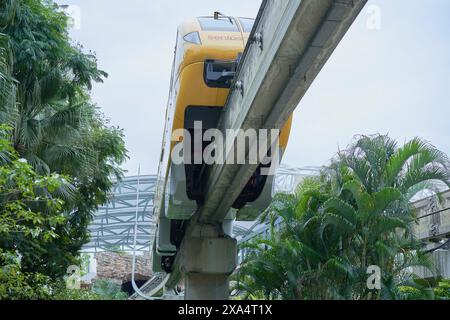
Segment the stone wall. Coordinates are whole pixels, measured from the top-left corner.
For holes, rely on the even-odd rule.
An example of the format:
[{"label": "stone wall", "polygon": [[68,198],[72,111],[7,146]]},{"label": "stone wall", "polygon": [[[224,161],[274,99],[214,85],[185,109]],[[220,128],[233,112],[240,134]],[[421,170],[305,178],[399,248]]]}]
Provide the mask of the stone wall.
[{"label": "stone wall", "polygon": [[[97,262],[97,272],[96,279],[108,279],[120,284],[131,280],[132,264],[132,254],[109,252],[95,253],[95,258]],[[140,255],[136,256],[135,279],[138,280],[146,280],[150,279],[152,275],[151,268],[151,258],[150,253],[145,252],[144,255]]]}]

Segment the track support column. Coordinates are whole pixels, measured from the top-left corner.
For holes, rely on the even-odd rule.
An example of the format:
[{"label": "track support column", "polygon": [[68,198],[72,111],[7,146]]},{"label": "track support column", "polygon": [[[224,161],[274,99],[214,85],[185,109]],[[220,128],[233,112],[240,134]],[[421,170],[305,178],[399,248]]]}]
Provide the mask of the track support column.
[{"label": "track support column", "polygon": [[181,258],[181,270],[183,274],[185,283],[185,299],[190,300],[225,300],[229,298],[229,284],[228,277],[235,270],[237,263],[237,240],[226,236],[222,237],[211,234],[203,237],[192,236],[185,238],[180,250]]}]

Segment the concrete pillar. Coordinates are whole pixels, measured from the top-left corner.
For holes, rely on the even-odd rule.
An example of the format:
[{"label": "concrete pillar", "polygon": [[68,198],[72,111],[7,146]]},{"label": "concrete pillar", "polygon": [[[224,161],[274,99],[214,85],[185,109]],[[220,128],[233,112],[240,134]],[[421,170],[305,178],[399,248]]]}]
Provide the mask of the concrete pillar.
[{"label": "concrete pillar", "polygon": [[181,270],[183,274],[185,282],[185,299],[190,300],[224,300],[229,298],[228,276],[235,270],[237,263],[237,240],[229,237],[187,237],[183,242],[180,252],[181,256]]},{"label": "concrete pillar", "polygon": [[177,295],[173,290],[175,289],[171,288],[164,287],[163,290],[163,295],[162,300],[182,300],[183,296],[181,295]]},{"label": "concrete pillar", "polygon": [[193,273],[189,273],[185,275],[185,283],[186,287],[185,298],[187,300],[224,300],[228,299],[229,289],[228,274],[209,274]]}]

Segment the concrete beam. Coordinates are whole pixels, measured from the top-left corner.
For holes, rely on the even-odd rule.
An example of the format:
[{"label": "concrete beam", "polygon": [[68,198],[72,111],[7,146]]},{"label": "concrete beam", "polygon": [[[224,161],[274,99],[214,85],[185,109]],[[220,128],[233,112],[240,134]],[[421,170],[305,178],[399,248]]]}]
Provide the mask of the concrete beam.
[{"label": "concrete beam", "polygon": [[[240,129],[280,129],[295,109],[322,68],[368,0],[263,0],[261,7],[237,72],[234,82],[242,84],[231,90],[219,122],[219,129],[225,133],[227,129],[235,130]],[[210,225],[223,233],[222,222],[258,165],[248,164],[241,165],[223,164],[216,164],[210,167],[205,178],[206,184],[206,197],[205,202],[191,219],[186,231],[186,238],[194,235],[200,226]],[[175,285],[180,279],[180,267],[189,262],[178,254],[175,260],[175,267],[167,286]],[[231,149],[224,151],[226,159],[230,158]],[[233,147],[238,137],[233,137],[234,144],[227,143],[225,147]],[[188,281],[201,285],[195,276]]]},{"label": "concrete beam", "polygon": [[[243,85],[239,88],[231,91],[218,127],[224,132],[228,129],[280,129],[292,113],[326,62],[365,4],[368,0],[289,0],[269,1],[265,0],[257,17],[256,26],[249,39],[259,35],[263,43],[250,40],[246,48],[235,81]],[[218,164],[211,167],[208,173],[206,187],[206,200],[198,215],[198,220],[204,223],[217,223],[223,219],[257,167],[253,164],[238,165]],[[224,151],[228,158],[231,149]]]}]

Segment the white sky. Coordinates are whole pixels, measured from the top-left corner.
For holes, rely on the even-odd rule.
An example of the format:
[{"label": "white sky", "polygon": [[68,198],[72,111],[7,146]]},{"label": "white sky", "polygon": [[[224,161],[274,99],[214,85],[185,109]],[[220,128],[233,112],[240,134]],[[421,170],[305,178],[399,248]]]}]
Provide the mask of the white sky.
[{"label": "white sky", "polygon": [[[369,15],[366,7],[323,69],[295,112],[291,137],[283,162],[293,167],[325,165],[338,149],[346,146],[355,134],[387,133],[401,142],[416,136],[426,139],[445,152],[450,153],[450,104],[449,100],[450,78],[450,0],[369,0],[368,6],[377,5],[381,10],[381,29],[372,31],[367,26]],[[71,31],[72,37],[84,45],[85,49],[96,51],[100,68],[110,73],[104,84],[94,85],[93,99],[111,120],[111,124],[120,126],[125,130],[126,144],[131,158],[124,167],[135,175],[139,163],[143,174],[156,173],[160,151],[172,58],[177,25],[185,19],[218,11],[230,15],[255,17],[261,0],[171,0],[57,0],[61,4],[76,5],[80,10],[79,29]]]}]

